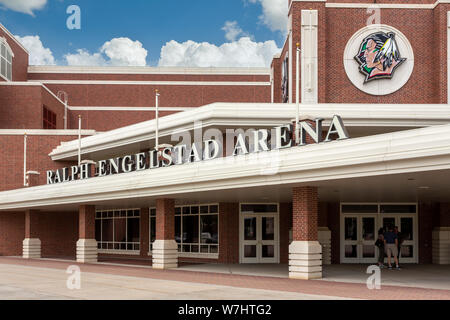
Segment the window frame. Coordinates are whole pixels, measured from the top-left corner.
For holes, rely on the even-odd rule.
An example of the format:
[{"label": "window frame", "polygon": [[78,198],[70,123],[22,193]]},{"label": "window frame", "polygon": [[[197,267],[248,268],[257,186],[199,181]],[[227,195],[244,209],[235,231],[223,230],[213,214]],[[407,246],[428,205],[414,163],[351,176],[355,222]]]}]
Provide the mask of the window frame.
[{"label": "window frame", "polygon": [[[113,241],[103,241],[103,222],[100,223],[100,241],[97,242],[98,253],[109,254],[137,255],[140,255],[141,243],[141,238],[142,236],[140,228],[140,221],[142,212],[140,208],[128,208],[124,209],[119,209],[97,210],[95,216],[95,221],[99,220],[102,221],[107,219],[111,219],[112,221],[113,228],[112,232],[113,236]],[[128,219],[139,219],[139,242],[128,241]],[[115,241],[115,225],[114,221],[117,219],[126,219],[126,225],[125,230],[126,241]],[[115,249],[115,244],[125,244],[125,249]],[[113,213],[120,212],[125,210],[126,214],[125,216],[117,216]],[[133,212],[138,210],[138,216],[133,215],[129,216],[127,212]],[[102,213],[112,213],[112,217],[104,217]],[[108,249],[108,244],[112,244],[113,249]],[[128,245],[132,245],[132,249],[128,249]],[[105,243],[106,249],[102,247]],[[96,237],[97,240],[97,234]]]},{"label": "window frame", "polygon": [[[13,62],[14,54],[11,48],[8,43],[4,37],[0,37],[0,77],[8,82],[12,82],[13,76]],[[6,60],[5,61],[5,72],[4,75],[1,71],[1,67],[2,59]],[[2,52],[1,47],[4,46],[5,48],[5,55],[2,54]],[[8,73],[8,65],[10,68],[10,76]],[[8,57],[8,53],[10,56],[10,62],[8,58]],[[7,76],[9,75],[10,77]]]},{"label": "window frame", "polygon": [[[42,126],[44,130],[56,130],[57,128],[57,117],[56,113],[51,110],[45,105],[43,105],[42,112]],[[51,119],[49,119],[49,114],[51,117]]]},{"label": "window frame", "polygon": [[[198,243],[194,243],[184,244],[181,239],[180,243],[177,242],[178,248],[178,256],[181,257],[199,258],[218,259],[220,250],[220,207],[219,203],[207,203],[203,204],[178,205],[174,208],[180,208],[180,214],[175,214],[174,219],[180,218],[180,233],[183,234],[183,216],[198,216]],[[201,242],[201,216],[217,216],[217,244],[207,244]],[[154,216],[156,224],[156,208],[152,206],[149,210],[149,250],[148,255],[152,255],[151,228],[152,228],[151,221]],[[183,252],[183,245],[188,245],[192,247],[194,245],[198,245],[199,249],[199,252]],[[199,209],[197,214],[183,214],[183,208],[186,208],[198,207]],[[200,207],[204,206],[208,206],[208,213],[201,213]],[[210,206],[217,206],[217,213],[210,213]],[[208,252],[201,252],[201,246],[208,246]],[[211,252],[211,246],[217,246],[217,252]],[[151,211],[155,209],[155,215],[152,216]],[[176,221],[174,221],[174,226],[175,228]]]}]

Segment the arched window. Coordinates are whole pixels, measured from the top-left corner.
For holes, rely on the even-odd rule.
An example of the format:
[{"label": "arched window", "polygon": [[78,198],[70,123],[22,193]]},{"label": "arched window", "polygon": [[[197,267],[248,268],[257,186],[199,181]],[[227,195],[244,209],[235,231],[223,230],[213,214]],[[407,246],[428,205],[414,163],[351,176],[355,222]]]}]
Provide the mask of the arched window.
[{"label": "arched window", "polygon": [[4,78],[9,81],[12,81],[12,59],[14,55],[5,38],[1,37],[0,38],[0,75]]}]

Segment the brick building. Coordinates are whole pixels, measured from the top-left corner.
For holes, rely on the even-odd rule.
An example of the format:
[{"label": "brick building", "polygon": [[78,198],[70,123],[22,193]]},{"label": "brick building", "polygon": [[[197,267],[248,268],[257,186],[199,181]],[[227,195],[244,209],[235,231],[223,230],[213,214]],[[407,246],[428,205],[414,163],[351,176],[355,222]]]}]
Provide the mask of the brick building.
[{"label": "brick building", "polygon": [[[1,64],[0,83],[0,142],[3,158],[0,168],[0,255],[22,255],[26,258],[53,257],[76,259],[81,262],[95,262],[105,256],[147,261],[155,268],[176,268],[179,262],[255,263],[288,263],[291,278],[321,278],[323,265],[333,263],[376,263],[379,253],[374,245],[379,229],[397,226],[402,236],[400,263],[450,264],[450,147],[449,76],[450,2],[446,0],[377,0],[287,0],[289,5],[288,34],[281,53],[274,57],[271,68],[168,68],[28,66],[28,53],[4,27],[0,25]],[[156,89],[160,95],[156,120]]]}]

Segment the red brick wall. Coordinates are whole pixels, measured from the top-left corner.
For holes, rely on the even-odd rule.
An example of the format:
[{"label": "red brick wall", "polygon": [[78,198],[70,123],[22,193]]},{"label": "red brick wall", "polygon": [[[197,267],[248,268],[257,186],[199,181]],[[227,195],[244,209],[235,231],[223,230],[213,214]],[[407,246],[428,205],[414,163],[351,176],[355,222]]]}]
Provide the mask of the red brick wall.
[{"label": "red brick wall", "polygon": [[[293,45],[291,57],[295,57],[295,43],[301,42],[301,10],[315,9],[319,11],[319,103],[447,103],[447,67],[445,63],[447,56],[447,20],[446,13],[450,8],[449,4],[440,4],[434,9],[381,9],[381,23],[393,26],[401,31],[408,39],[413,47],[415,64],[413,73],[406,85],[396,92],[385,96],[372,96],[361,91],[352,84],[346,75],[343,63],[343,56],[345,47],[348,41],[354,33],[365,26],[370,15],[365,8],[326,8],[324,3],[310,2],[294,2],[290,12],[293,16]],[[434,0],[393,1],[385,0],[376,3],[434,3]],[[293,101],[295,101],[295,59],[293,59],[293,71],[294,75],[292,84],[293,92]],[[339,0],[334,2],[374,3],[372,1],[355,1]],[[329,72],[331,66],[332,72]]]},{"label": "red brick wall", "polygon": [[[155,97],[154,92],[157,87],[160,91],[160,107],[197,107],[216,102],[270,102],[271,96],[271,85],[263,86],[163,86],[137,85],[66,85],[48,84],[47,86],[56,94],[60,90],[66,91],[69,96],[69,105],[74,106],[142,107],[155,107]],[[146,111],[74,111],[69,112],[68,128],[78,129],[78,114],[83,116],[83,128],[104,131],[114,129],[154,118],[154,113]],[[159,116],[164,116],[175,112],[161,112]]]},{"label": "red brick wall", "polygon": [[57,129],[64,129],[64,106],[52,95],[44,87],[33,85],[29,86],[19,85],[15,86],[11,85],[4,86],[0,86],[0,129],[43,129],[43,105],[57,114]]},{"label": "red brick wall", "polygon": [[[95,130],[101,132],[110,130],[145,121],[155,119],[155,112],[149,111],[76,111],[69,111],[68,118],[68,129],[78,129],[78,116],[82,115],[82,129],[86,129]],[[159,116],[162,117],[178,112],[174,111],[169,112],[163,111],[164,112],[159,111]]]},{"label": "red brick wall", "polygon": [[293,210],[292,208],[293,216],[293,241],[318,241],[318,192],[317,187],[295,187],[293,190]]},{"label": "red brick wall", "polygon": [[239,263],[239,203],[219,203],[219,208],[219,263]]},{"label": "red brick wall", "polygon": [[[46,171],[60,169],[74,164],[71,162],[54,162],[48,155],[51,151],[63,141],[70,141],[78,138],[74,136],[41,136],[29,135],[27,138],[27,170],[36,171],[40,172],[36,182],[37,184],[42,185],[46,184]],[[4,159],[2,166],[0,168],[0,191],[16,189],[23,187],[23,163],[24,137],[20,135],[0,135],[0,150],[2,150]]]},{"label": "red brick wall", "polygon": [[41,242],[42,257],[76,257],[76,243],[79,238],[78,222],[79,224],[78,212],[53,212],[51,213],[40,213],[38,231]]},{"label": "red brick wall", "polygon": [[274,97],[273,98],[274,103],[279,102],[281,102],[282,98],[282,93],[281,89],[282,83],[282,70],[281,72],[282,64],[282,58],[274,58],[272,62],[273,76]]},{"label": "red brick wall", "polygon": [[270,78],[268,74],[264,75],[251,74],[247,75],[237,75],[201,74],[196,75],[194,74],[132,74],[92,73],[29,73],[29,80],[69,80],[92,81],[174,81],[213,82],[268,82]]},{"label": "red brick wall", "polygon": [[440,203],[439,218],[439,220],[436,226],[443,227],[450,227],[450,203],[446,202],[448,203]]},{"label": "red brick wall", "polygon": [[55,94],[59,90],[63,90],[67,92],[69,96],[69,105],[76,106],[128,106],[143,107],[155,105],[155,89],[160,89],[160,107],[197,107],[216,102],[270,102],[270,85],[252,86],[243,85],[229,86],[204,86],[197,85],[193,86],[183,85],[161,85],[157,86],[151,85],[113,85],[105,84],[103,85],[95,84],[86,85],[46,84]]},{"label": "red brick wall", "polygon": [[289,253],[289,231],[292,227],[292,203],[280,203],[279,208],[279,227],[280,249],[280,263],[284,263],[284,264],[288,263],[289,259],[288,255]]},{"label": "red brick wall", "polygon": [[89,205],[81,205],[79,208],[79,239],[95,239],[95,206]]},{"label": "red brick wall", "polygon": [[0,212],[0,256],[22,256],[22,241],[24,240],[25,230],[25,217],[24,212]]},{"label": "red brick wall", "polygon": [[175,208],[173,199],[156,199],[156,240],[175,240],[175,231],[174,227],[175,221],[174,212]]},{"label": "red brick wall", "polygon": [[[435,0],[394,0],[396,1],[390,0],[376,0],[377,5],[378,4],[384,3],[391,4],[395,3],[396,4],[433,4],[437,1]],[[332,3],[368,3],[372,4],[376,1],[372,0],[327,0],[327,2]]]},{"label": "red brick wall", "polygon": [[142,257],[146,257],[148,256],[149,248],[149,238],[150,236],[149,231],[150,233],[149,226],[149,208],[141,208],[140,211],[140,256]]},{"label": "red brick wall", "polygon": [[[78,239],[78,212],[54,212],[50,213],[42,212],[36,212],[36,218],[32,222],[33,236],[41,240],[42,257],[74,257],[76,253],[76,242]],[[25,237],[25,216],[24,212],[0,212],[0,255],[7,256],[22,256],[22,243]]]},{"label": "red brick wall", "polygon": [[331,231],[331,258],[332,264],[340,264],[340,203],[328,203],[327,210],[328,212],[327,217],[328,227]]},{"label": "red brick wall", "polygon": [[14,40],[13,40],[9,34],[5,32],[0,28],[0,37],[6,38],[8,44],[13,52],[14,56],[12,62],[12,73],[13,81],[27,81],[28,71],[28,53]]}]

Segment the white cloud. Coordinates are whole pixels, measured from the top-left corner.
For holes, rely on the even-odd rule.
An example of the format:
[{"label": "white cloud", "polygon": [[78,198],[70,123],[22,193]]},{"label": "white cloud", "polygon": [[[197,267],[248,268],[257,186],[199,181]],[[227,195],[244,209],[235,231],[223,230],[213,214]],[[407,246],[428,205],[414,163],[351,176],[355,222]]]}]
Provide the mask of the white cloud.
[{"label": "white cloud", "polygon": [[243,32],[243,31],[239,26],[237,22],[238,21],[226,21],[224,26],[221,30],[225,31],[225,38],[229,41],[235,41],[238,37],[243,35],[247,35],[247,34]]},{"label": "white cloud", "polygon": [[273,56],[282,49],[279,49],[274,41],[258,42],[254,42],[248,37],[242,37],[237,41],[223,44],[219,46],[205,42],[199,43],[190,40],[183,43],[179,43],[173,40],[165,44],[162,48],[159,62],[159,66],[201,67],[266,67],[270,66]]},{"label": "white cloud", "polygon": [[91,55],[87,50],[83,49],[78,49],[76,54],[67,54],[64,56],[68,65],[73,66],[102,66],[106,65],[106,61],[100,53],[95,53]]},{"label": "white cloud", "polygon": [[46,4],[48,0],[0,0],[0,5],[4,8],[23,13],[28,14],[34,16],[34,15],[33,11],[42,9]]},{"label": "white cloud", "polygon": [[261,22],[268,26],[272,31],[280,31],[284,33],[288,32],[287,31],[288,11],[288,0],[245,0],[251,3],[260,3],[262,7],[263,13],[259,18]]},{"label": "white cloud", "polygon": [[29,51],[29,65],[55,65],[55,60],[52,53],[50,49],[44,47],[41,41],[39,36],[26,36],[22,37],[18,36],[13,36]]},{"label": "white cloud", "polygon": [[106,42],[105,42],[98,52],[91,54],[86,50],[78,48],[77,53],[67,54],[64,56],[68,65],[85,66],[102,66],[106,65],[115,66],[146,66],[146,59],[148,52],[142,45],[142,43],[138,41],[133,41],[128,38],[115,38]]}]

